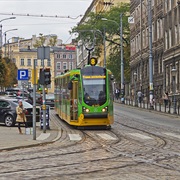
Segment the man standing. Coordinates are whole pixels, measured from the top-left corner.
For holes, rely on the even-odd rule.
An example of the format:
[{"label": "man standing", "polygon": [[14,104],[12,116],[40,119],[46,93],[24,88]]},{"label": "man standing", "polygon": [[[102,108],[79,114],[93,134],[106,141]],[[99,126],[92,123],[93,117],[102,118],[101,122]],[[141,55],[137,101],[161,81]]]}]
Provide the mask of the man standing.
[{"label": "man standing", "polygon": [[19,100],[19,104],[16,108],[16,110],[17,116],[16,121],[18,124],[19,135],[20,134],[22,134],[21,125],[21,124],[25,124],[25,128],[26,126],[26,120],[25,111],[26,111],[23,106],[22,100]]}]

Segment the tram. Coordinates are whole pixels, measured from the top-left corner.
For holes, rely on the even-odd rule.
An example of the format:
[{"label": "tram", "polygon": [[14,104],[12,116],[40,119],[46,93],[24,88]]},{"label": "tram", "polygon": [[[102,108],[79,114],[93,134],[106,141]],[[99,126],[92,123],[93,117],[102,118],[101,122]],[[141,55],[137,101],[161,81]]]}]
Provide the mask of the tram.
[{"label": "tram", "polygon": [[85,68],[71,70],[59,76],[55,77],[55,110],[57,114],[61,119],[66,121],[69,124],[78,127],[94,126],[98,127],[100,126],[110,128],[114,121],[113,112],[113,76],[110,70],[96,65],[97,63],[97,59],[92,57],[89,64],[84,67]]}]

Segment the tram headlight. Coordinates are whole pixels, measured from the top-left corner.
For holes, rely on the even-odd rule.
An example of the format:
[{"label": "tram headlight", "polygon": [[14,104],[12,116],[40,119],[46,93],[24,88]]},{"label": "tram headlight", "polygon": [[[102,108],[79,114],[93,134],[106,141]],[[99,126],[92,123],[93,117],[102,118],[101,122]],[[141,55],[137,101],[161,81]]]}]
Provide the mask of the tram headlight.
[{"label": "tram headlight", "polygon": [[86,112],[87,113],[91,111],[87,108],[83,107],[83,112]]},{"label": "tram headlight", "polygon": [[108,107],[104,107],[102,110],[102,112],[107,112],[108,111]]}]

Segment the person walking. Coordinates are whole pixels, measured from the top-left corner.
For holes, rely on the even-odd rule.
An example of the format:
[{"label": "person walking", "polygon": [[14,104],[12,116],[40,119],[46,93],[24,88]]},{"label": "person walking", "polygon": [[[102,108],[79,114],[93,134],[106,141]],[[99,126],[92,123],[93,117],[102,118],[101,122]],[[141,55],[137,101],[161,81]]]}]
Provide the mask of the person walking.
[{"label": "person walking", "polygon": [[141,91],[139,90],[137,94],[138,98],[138,102],[141,103],[143,99],[143,95]]},{"label": "person walking", "polygon": [[164,99],[165,108],[168,104],[168,100],[169,100],[168,96],[168,92],[165,92],[164,95],[163,99]]},{"label": "person walking", "polygon": [[16,110],[17,116],[16,121],[18,124],[18,126],[19,134],[23,134],[21,128],[21,124],[25,124],[25,129],[26,127],[26,120],[25,111],[26,111],[23,106],[22,100],[19,100],[18,104],[19,103],[17,107],[16,106]]}]

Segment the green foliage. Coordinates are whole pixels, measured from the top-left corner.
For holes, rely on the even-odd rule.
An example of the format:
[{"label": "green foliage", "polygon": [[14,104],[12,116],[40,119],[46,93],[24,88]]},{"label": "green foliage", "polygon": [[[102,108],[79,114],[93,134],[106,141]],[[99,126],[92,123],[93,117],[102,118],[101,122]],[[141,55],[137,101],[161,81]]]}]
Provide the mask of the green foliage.
[{"label": "green foliage", "polygon": [[17,84],[17,78],[16,80],[17,74],[17,69],[16,65],[12,62],[11,61],[11,60],[7,58],[3,58],[3,60],[1,57],[0,62],[0,86],[3,87],[9,87],[15,85],[13,84]]},{"label": "green foliage", "polygon": [[[108,11],[107,12],[95,13],[91,12],[86,19],[86,21],[80,24],[72,29],[71,33],[78,33],[79,35],[77,39],[80,40],[80,38],[83,42],[87,42],[89,41],[94,42],[95,40],[95,48],[94,55],[98,56],[99,58],[102,54],[101,53],[103,49],[103,41],[104,33],[105,31],[106,40],[106,44],[110,50],[109,54],[107,58],[107,68],[108,68],[112,71],[117,82],[120,82],[120,27],[120,14],[123,13],[122,19],[123,29],[123,45],[124,55],[123,53],[124,59],[124,66],[125,82],[129,81],[130,77],[130,68],[129,64],[130,54],[130,31],[129,27],[128,20],[130,9],[130,4],[128,3],[121,3],[117,6],[113,7]],[[102,18],[106,19],[108,20],[102,20]],[[87,40],[87,39],[91,39],[92,40]]]}]

